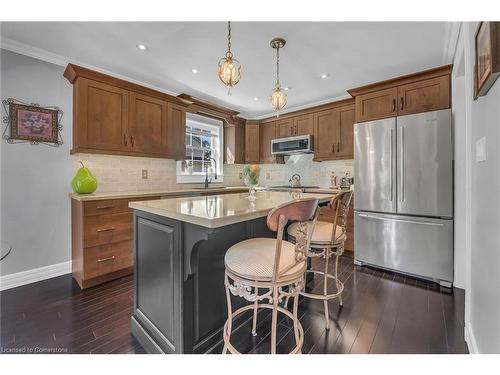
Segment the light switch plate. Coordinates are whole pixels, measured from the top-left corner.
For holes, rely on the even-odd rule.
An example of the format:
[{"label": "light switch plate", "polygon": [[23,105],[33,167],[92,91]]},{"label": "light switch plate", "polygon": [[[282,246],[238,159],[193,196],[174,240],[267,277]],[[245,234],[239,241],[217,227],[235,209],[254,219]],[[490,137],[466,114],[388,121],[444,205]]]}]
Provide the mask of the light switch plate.
[{"label": "light switch plate", "polygon": [[476,162],[479,162],[486,161],[486,139],[487,138],[483,137],[476,141]]}]

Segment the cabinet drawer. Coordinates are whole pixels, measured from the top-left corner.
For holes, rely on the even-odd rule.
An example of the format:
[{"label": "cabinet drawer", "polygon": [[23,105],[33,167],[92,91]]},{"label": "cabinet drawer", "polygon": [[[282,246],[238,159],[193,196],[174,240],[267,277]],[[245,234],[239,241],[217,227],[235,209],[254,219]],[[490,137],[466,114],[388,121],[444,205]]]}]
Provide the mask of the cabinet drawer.
[{"label": "cabinet drawer", "polygon": [[84,216],[102,215],[118,213],[122,213],[129,212],[128,204],[129,200],[127,199],[117,199],[113,200],[107,200],[89,201],[84,203]]},{"label": "cabinet drawer", "polygon": [[120,242],[87,248],[84,251],[84,278],[87,279],[99,276],[122,269],[130,267],[133,265],[132,241],[130,240]]},{"label": "cabinet drawer", "polygon": [[97,215],[84,217],[84,247],[89,247],[127,240],[131,240],[133,236],[132,219],[132,213],[126,212],[128,213],[124,213],[105,215]]}]

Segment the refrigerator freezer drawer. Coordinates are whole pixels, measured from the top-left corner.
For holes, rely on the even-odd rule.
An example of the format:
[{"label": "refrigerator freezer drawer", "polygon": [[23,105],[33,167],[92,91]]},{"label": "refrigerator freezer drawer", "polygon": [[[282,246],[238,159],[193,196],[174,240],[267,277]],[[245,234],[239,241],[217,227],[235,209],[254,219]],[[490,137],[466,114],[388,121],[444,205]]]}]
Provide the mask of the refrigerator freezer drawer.
[{"label": "refrigerator freezer drawer", "polygon": [[426,218],[398,215],[392,215],[363,212],[355,212],[355,259],[360,262],[432,279],[438,281],[453,282],[453,220],[445,220],[434,218]]}]

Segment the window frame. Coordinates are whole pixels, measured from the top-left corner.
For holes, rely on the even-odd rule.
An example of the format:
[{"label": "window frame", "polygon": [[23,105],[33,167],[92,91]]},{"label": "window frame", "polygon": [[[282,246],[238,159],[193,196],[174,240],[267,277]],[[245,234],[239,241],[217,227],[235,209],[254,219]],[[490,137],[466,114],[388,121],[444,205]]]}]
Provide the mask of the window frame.
[{"label": "window frame", "polygon": [[[194,127],[213,131],[214,127],[218,129],[218,133],[217,137],[219,141],[218,151],[217,164],[217,180],[213,180],[213,174],[209,174],[212,178],[212,182],[218,183],[223,181],[224,178],[223,173],[224,149],[224,122],[223,120],[197,114],[187,113],[186,116],[186,129],[185,138],[188,133],[188,129]],[[180,160],[176,162],[176,183],[203,183],[205,180],[205,172],[197,172],[190,174],[182,171],[182,164],[184,160]],[[203,146],[199,148],[203,151]]]}]

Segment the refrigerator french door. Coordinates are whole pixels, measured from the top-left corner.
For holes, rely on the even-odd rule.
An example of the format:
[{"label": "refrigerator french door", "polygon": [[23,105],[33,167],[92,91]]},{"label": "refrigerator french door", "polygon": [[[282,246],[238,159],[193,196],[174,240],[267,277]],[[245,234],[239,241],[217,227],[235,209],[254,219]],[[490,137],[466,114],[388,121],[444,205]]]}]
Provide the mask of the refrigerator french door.
[{"label": "refrigerator french door", "polygon": [[443,285],[450,286],[453,280],[453,160],[451,118],[451,110],[443,110],[355,124],[354,131],[355,260],[359,264],[369,264],[437,281]]}]

